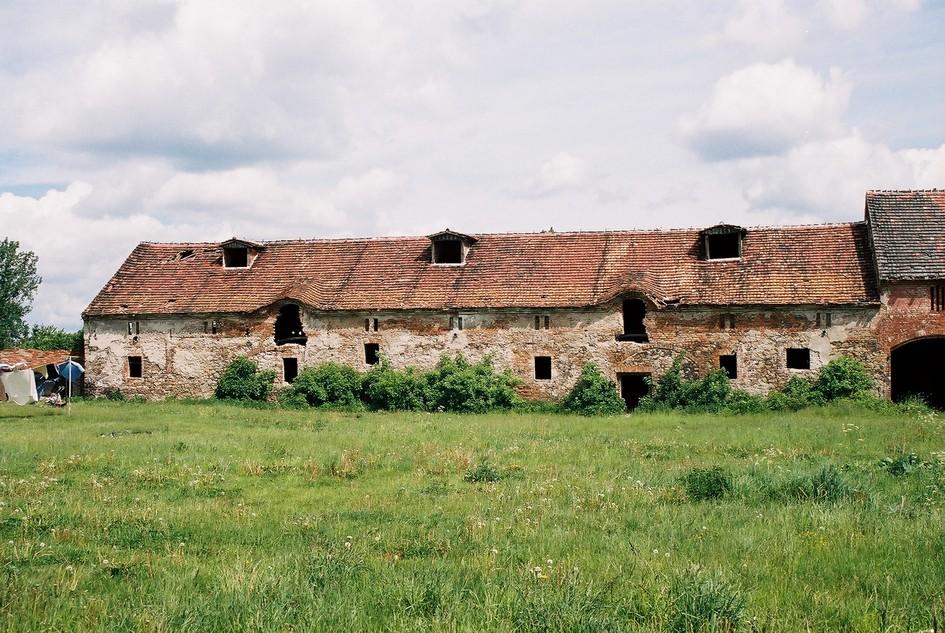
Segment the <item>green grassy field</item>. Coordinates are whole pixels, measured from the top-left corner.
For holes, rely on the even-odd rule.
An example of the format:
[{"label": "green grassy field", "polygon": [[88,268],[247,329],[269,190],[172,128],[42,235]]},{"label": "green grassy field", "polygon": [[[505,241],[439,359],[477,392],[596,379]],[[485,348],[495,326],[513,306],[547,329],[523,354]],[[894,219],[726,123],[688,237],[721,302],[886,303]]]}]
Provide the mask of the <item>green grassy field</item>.
[{"label": "green grassy field", "polygon": [[[597,419],[534,415],[352,414],[247,409],[223,404],[132,404],[88,402],[75,404],[71,418],[61,411],[0,405],[0,629],[82,631],[456,630],[501,631],[687,630],[708,622],[707,630],[782,631],[926,631],[945,623],[945,424],[941,416],[887,416],[838,407],[793,414],[748,416],[642,415]],[[731,488],[720,499],[694,500],[679,478],[690,469],[719,467],[731,474]],[[897,460],[890,469],[879,465],[886,456]]]}]

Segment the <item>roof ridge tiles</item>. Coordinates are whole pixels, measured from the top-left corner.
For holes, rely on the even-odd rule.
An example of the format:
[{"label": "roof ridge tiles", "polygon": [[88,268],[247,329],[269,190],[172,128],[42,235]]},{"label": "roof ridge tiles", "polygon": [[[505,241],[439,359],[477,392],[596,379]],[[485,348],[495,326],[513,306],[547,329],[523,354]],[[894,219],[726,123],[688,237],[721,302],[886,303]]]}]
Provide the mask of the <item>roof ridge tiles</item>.
[{"label": "roof ridge tiles", "polygon": [[[478,237],[551,237],[592,236],[685,234],[704,230],[707,227],[669,227],[665,228],[600,229],[558,231],[510,232],[474,233]],[[278,245],[306,245],[316,243],[389,242],[412,240],[426,240],[427,236],[417,235],[399,235],[395,236],[322,237],[263,240],[258,241],[265,246]],[[846,221],[784,225],[755,225],[742,227],[750,231],[787,231],[814,228],[851,227],[865,224],[863,220],[857,221]],[[222,242],[172,242],[142,241],[138,245],[156,246],[170,248],[205,247],[217,247]]]}]

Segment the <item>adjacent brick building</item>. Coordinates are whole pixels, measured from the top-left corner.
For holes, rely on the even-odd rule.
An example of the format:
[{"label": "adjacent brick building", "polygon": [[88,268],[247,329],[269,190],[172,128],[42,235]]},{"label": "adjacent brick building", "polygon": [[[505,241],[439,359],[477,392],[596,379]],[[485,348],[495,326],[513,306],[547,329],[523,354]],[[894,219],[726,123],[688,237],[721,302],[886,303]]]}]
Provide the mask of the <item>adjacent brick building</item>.
[{"label": "adjacent brick building", "polygon": [[443,353],[461,352],[473,360],[487,355],[522,378],[523,395],[536,398],[560,397],[571,387],[584,363],[594,361],[618,382],[631,407],[645,388],[642,377],[661,374],[681,352],[694,375],[725,368],[739,387],[758,393],[782,386],[792,375],[806,375],[840,354],[856,357],[867,365],[883,395],[897,397],[920,391],[940,405],[945,404],[940,366],[945,350],[945,191],[869,191],[864,222],[757,228],[719,225],[705,229],[467,235],[448,230],[424,237],[170,244],[141,243],[84,312],[88,387],[92,393],[113,389],[149,397],[210,395],[221,371],[236,355],[250,356],[288,382],[304,367],[331,360],[365,370],[383,354],[396,366],[431,367]]}]

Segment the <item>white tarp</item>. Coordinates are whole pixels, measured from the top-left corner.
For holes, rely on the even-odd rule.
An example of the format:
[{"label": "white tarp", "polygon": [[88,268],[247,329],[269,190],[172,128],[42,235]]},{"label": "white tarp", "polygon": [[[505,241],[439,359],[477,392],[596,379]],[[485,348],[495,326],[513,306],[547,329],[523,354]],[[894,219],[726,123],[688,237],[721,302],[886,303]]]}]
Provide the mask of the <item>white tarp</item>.
[{"label": "white tarp", "polygon": [[23,405],[38,402],[38,396],[35,381],[34,373],[32,369],[20,369],[22,370],[6,371],[0,372],[0,381],[9,400],[19,405]]}]

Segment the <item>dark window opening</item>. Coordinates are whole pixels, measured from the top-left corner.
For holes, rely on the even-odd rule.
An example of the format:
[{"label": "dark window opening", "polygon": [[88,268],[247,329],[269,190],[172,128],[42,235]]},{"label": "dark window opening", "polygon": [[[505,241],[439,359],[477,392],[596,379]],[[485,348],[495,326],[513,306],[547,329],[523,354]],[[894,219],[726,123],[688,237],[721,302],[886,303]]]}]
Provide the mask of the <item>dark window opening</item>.
[{"label": "dark window opening", "polygon": [[550,356],[536,356],[534,360],[535,372],[535,380],[550,380],[552,376],[552,364]]},{"label": "dark window opening", "polygon": [[292,383],[298,375],[298,359],[293,357],[287,357],[282,359],[283,365],[283,380],[287,383]]},{"label": "dark window opening", "polygon": [[365,318],[364,323],[364,331],[370,331],[370,320],[369,318]]},{"label": "dark window opening", "polygon": [[134,321],[132,322],[128,322],[128,336],[135,335],[135,336],[140,334],[140,321]]},{"label": "dark window opening", "polygon": [[379,319],[375,318],[372,321],[373,331],[375,331],[375,332],[379,330]]},{"label": "dark window opening", "polygon": [[931,311],[945,311],[945,286],[932,286],[930,289],[930,295]]},{"label": "dark window opening", "polygon": [[648,342],[648,336],[644,322],[646,311],[645,303],[639,299],[629,299],[623,302],[623,334],[618,336],[618,340],[640,342]]},{"label": "dark window opening", "polygon": [[719,368],[724,371],[730,379],[737,379],[737,358],[735,354],[728,355],[719,355]]},{"label": "dark window opening", "polygon": [[274,335],[276,345],[291,344],[297,344],[304,345],[307,341],[307,337],[304,333],[300,315],[300,309],[298,305],[292,304],[287,304],[281,308],[275,322]]},{"label": "dark window opening", "polygon": [[788,369],[801,369],[805,370],[810,369],[810,348],[788,348],[786,351],[786,365]]},{"label": "dark window opening", "polygon": [[709,260],[739,258],[741,255],[741,236],[738,232],[706,236],[706,255]]},{"label": "dark window opening", "polygon": [[945,383],[942,379],[942,360],[945,356],[945,338],[930,338],[912,341],[894,349],[891,354],[891,396],[893,401],[899,402],[909,398],[921,398],[927,405],[945,411]]},{"label": "dark window opening", "polygon": [[128,356],[128,362],[129,378],[143,378],[143,364],[141,356]]},{"label": "dark window opening", "polygon": [[453,317],[451,316],[449,321],[450,329],[453,330],[464,330],[463,316]]},{"label": "dark window opening", "polygon": [[433,250],[433,262],[439,264],[459,264],[463,263],[463,243],[459,240],[438,240],[433,242],[432,248]]},{"label": "dark window opening", "polygon": [[719,320],[719,329],[725,330],[726,329],[735,330],[735,316],[732,314],[721,314]]},{"label": "dark window opening", "polygon": [[224,248],[223,250],[224,266],[228,268],[244,268],[248,267],[248,248]]},{"label": "dark window opening", "polygon": [[215,335],[216,334],[218,333],[218,322],[216,321],[212,321],[211,324],[211,333]]},{"label": "dark window opening", "polygon": [[631,411],[637,407],[641,399],[649,393],[649,386],[647,382],[648,374],[619,374],[618,377],[621,395],[626,404],[627,409]]},{"label": "dark window opening", "polygon": [[534,318],[534,327],[535,331],[540,329],[540,316],[536,315]]},{"label": "dark window opening", "polygon": [[544,329],[549,329],[550,325],[550,317],[546,315],[546,316],[543,317],[543,321]]},{"label": "dark window opening", "polygon": [[379,343],[364,343],[364,351],[365,363],[369,365],[376,365],[379,361]]}]

